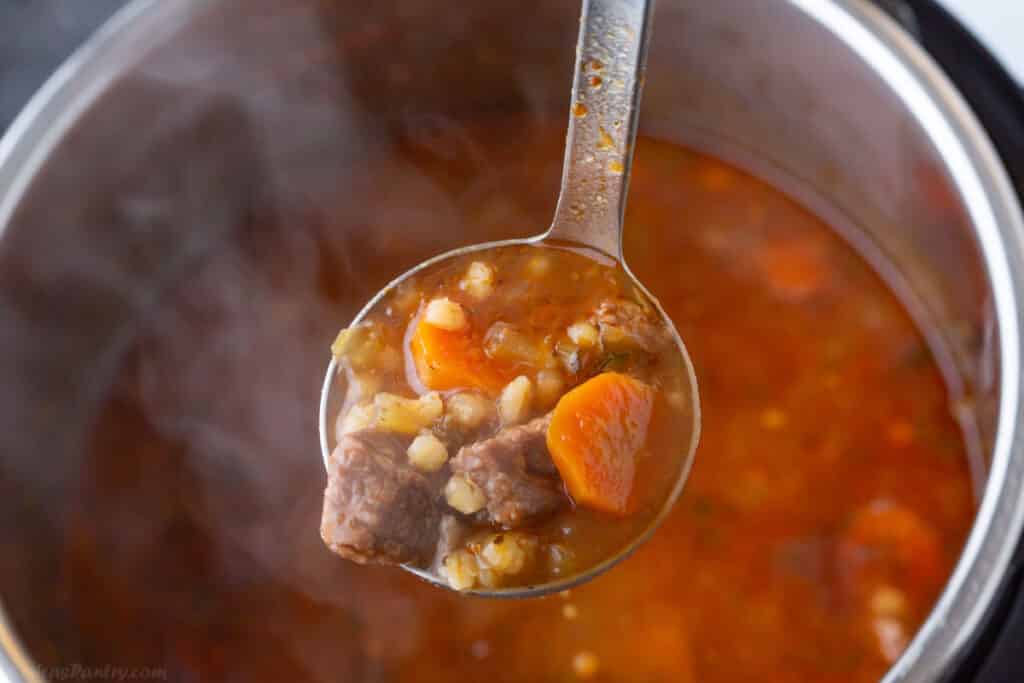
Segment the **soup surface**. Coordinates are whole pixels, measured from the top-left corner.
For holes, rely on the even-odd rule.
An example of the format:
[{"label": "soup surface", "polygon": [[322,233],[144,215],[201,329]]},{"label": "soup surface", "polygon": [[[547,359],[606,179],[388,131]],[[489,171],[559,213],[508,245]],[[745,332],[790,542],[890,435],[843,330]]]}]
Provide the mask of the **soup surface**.
[{"label": "soup surface", "polygon": [[562,130],[519,132],[514,139],[487,128],[459,132],[451,145],[405,138],[360,170],[360,201],[279,225],[270,218],[244,222],[193,274],[169,290],[123,354],[96,417],[73,496],[47,501],[59,523],[56,545],[34,552],[36,591],[11,609],[15,624],[39,662],[160,667],[174,681],[573,681],[868,681],[877,679],[905,647],[941,590],[962,545],[974,511],[965,451],[938,368],[904,309],[863,260],[820,221],[770,186],[720,163],[667,143],[640,141],[627,216],[626,261],[669,311],[696,364],[704,417],[703,436],[689,482],[669,518],[635,555],[598,579],[562,595],[527,601],[471,600],[425,584],[396,568],[359,567],[333,556],[317,536],[324,480],[316,437],[316,400],[325,360],[324,345],[374,291],[415,262],[460,244],[536,233],[547,223],[559,175]]}]

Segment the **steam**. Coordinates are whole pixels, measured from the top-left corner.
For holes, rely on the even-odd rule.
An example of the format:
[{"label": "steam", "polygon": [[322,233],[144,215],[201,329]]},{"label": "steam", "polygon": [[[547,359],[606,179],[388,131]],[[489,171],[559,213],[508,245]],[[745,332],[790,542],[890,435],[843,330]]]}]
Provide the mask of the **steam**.
[{"label": "steam", "polygon": [[[333,337],[380,282],[371,281],[364,263],[400,233],[408,249],[419,250],[433,236],[406,227],[422,222],[422,212],[455,216],[452,208],[433,182],[404,168],[404,182],[371,187],[365,165],[389,152],[386,132],[352,98],[344,72],[330,64],[288,64],[289,52],[327,50],[331,44],[315,6],[307,3],[290,12],[267,38],[290,46],[261,43],[249,37],[225,41],[223,31],[199,32],[168,56],[147,62],[140,76],[146,87],[176,94],[193,103],[172,127],[190,149],[188,167],[218,159],[238,175],[222,174],[224,203],[196,206],[168,228],[193,235],[189,249],[181,242],[179,265],[141,316],[131,361],[117,391],[139,408],[160,440],[176,447],[187,490],[179,491],[191,523],[205,531],[216,554],[210,564],[218,582],[249,581],[257,575],[316,604],[332,604],[357,617],[361,640],[385,642],[388,624],[374,618],[369,600],[384,596],[371,579],[354,591],[355,571],[329,555],[319,538],[318,527],[324,477],[317,439],[316,402]],[[281,615],[281,627],[266,626],[312,677],[326,681],[337,678],[336,640],[352,627],[294,631],[287,615]],[[120,197],[120,219],[143,226],[165,223],[164,207],[192,206],[186,184],[169,184],[169,193]],[[414,618],[410,599],[397,594],[388,613]],[[413,645],[396,643],[379,651],[380,658],[399,656]],[[209,226],[208,217],[225,214],[228,219]],[[133,524],[131,515],[107,523]],[[213,120],[214,140],[203,140]]]},{"label": "steam", "polygon": [[[173,623],[232,622],[231,609],[274,617],[237,626],[282,649],[314,680],[359,680],[416,650],[426,604],[445,598],[396,572],[358,569],[330,555],[318,535],[324,477],[317,436],[317,402],[332,338],[378,288],[417,261],[464,243],[539,233],[552,214],[560,157],[556,138],[548,176],[537,177],[536,129],[495,126],[485,135],[461,124],[491,106],[546,121],[563,119],[566,89],[540,77],[545,59],[502,71],[502,61],[518,54],[520,38],[504,31],[478,55],[464,37],[474,27],[467,12],[440,14],[426,2],[417,10],[436,24],[428,45],[395,39],[421,34],[424,20],[405,3],[339,19],[332,2],[228,0],[211,4],[165,49],[159,47],[97,103],[48,169],[47,183],[3,243],[19,262],[1,270],[8,283],[0,330],[17,399],[7,412],[5,444],[13,452],[38,454],[40,443],[67,456],[48,469],[35,457],[19,458],[6,473],[17,486],[35,488],[61,541],[59,568],[24,596],[65,594],[58,620],[41,601],[17,603],[25,622],[45,624],[26,636],[39,652],[110,646],[134,637],[126,619],[111,618],[103,634],[80,635],[82,614],[108,606],[102,586],[176,633]],[[483,83],[454,87],[477,57],[506,79],[498,103],[480,99]],[[375,663],[339,661],[338,639],[357,639]],[[309,603],[328,621],[312,623],[306,614],[274,613],[275,599],[286,609]],[[513,4],[484,12],[501,26],[522,11]],[[427,52],[444,55],[450,74],[417,60]],[[173,642],[155,656],[183,662]],[[509,188],[535,187],[537,196],[510,197]],[[562,42],[566,80],[571,70],[571,45]],[[272,606],[247,607],[247,589]],[[229,613],[209,618],[205,601]],[[17,575],[34,574],[12,559]]]}]

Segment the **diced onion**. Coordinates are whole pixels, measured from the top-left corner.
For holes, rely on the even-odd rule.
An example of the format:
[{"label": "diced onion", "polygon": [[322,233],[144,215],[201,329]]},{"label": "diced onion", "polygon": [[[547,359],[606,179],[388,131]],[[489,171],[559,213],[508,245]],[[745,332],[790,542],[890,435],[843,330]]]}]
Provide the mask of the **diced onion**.
[{"label": "diced onion", "polygon": [[427,427],[443,414],[443,404],[439,394],[433,392],[414,399],[410,399],[387,393],[378,393],[374,398],[374,403],[377,413],[377,426],[385,430],[413,436]]}]

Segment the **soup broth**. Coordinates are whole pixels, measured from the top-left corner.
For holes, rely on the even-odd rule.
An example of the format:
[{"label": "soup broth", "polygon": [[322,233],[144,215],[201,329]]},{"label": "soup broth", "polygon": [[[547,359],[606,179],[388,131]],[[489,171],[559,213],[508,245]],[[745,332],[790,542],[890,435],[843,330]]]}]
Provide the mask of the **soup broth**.
[{"label": "soup broth", "polygon": [[[538,233],[548,221],[559,169],[560,129],[512,138],[485,127],[464,133],[476,155],[400,143],[363,171],[362,220],[348,206],[339,215],[279,226],[253,221],[166,295],[126,352],[96,420],[77,492],[71,500],[50,501],[63,519],[52,584],[35,598],[35,619],[15,608],[14,620],[38,662],[161,667],[173,681],[673,681],[867,681],[877,679],[906,646],[935,601],[960,551],[974,512],[965,450],[938,367],[903,306],[861,258],[826,225],[776,189],[727,165],[668,143],[640,140],[626,219],[625,260],[662,303],[686,341],[696,367],[704,417],[702,442],[687,486],[668,519],[635,555],[588,584],[561,595],[525,601],[472,600],[428,585],[396,568],[359,567],[333,556],[317,536],[324,476],[316,438],[316,396],[331,339],[375,290],[414,263],[459,244]],[[478,156],[504,170],[499,182],[479,183]]]}]

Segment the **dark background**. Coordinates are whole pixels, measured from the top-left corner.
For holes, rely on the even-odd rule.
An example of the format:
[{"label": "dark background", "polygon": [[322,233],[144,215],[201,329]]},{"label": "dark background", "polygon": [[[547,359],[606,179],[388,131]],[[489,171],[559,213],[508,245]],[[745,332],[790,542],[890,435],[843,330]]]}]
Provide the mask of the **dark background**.
[{"label": "dark background", "polygon": [[24,104],[71,52],[119,8],[127,4],[127,0],[0,0],[0,132],[6,130]]}]

